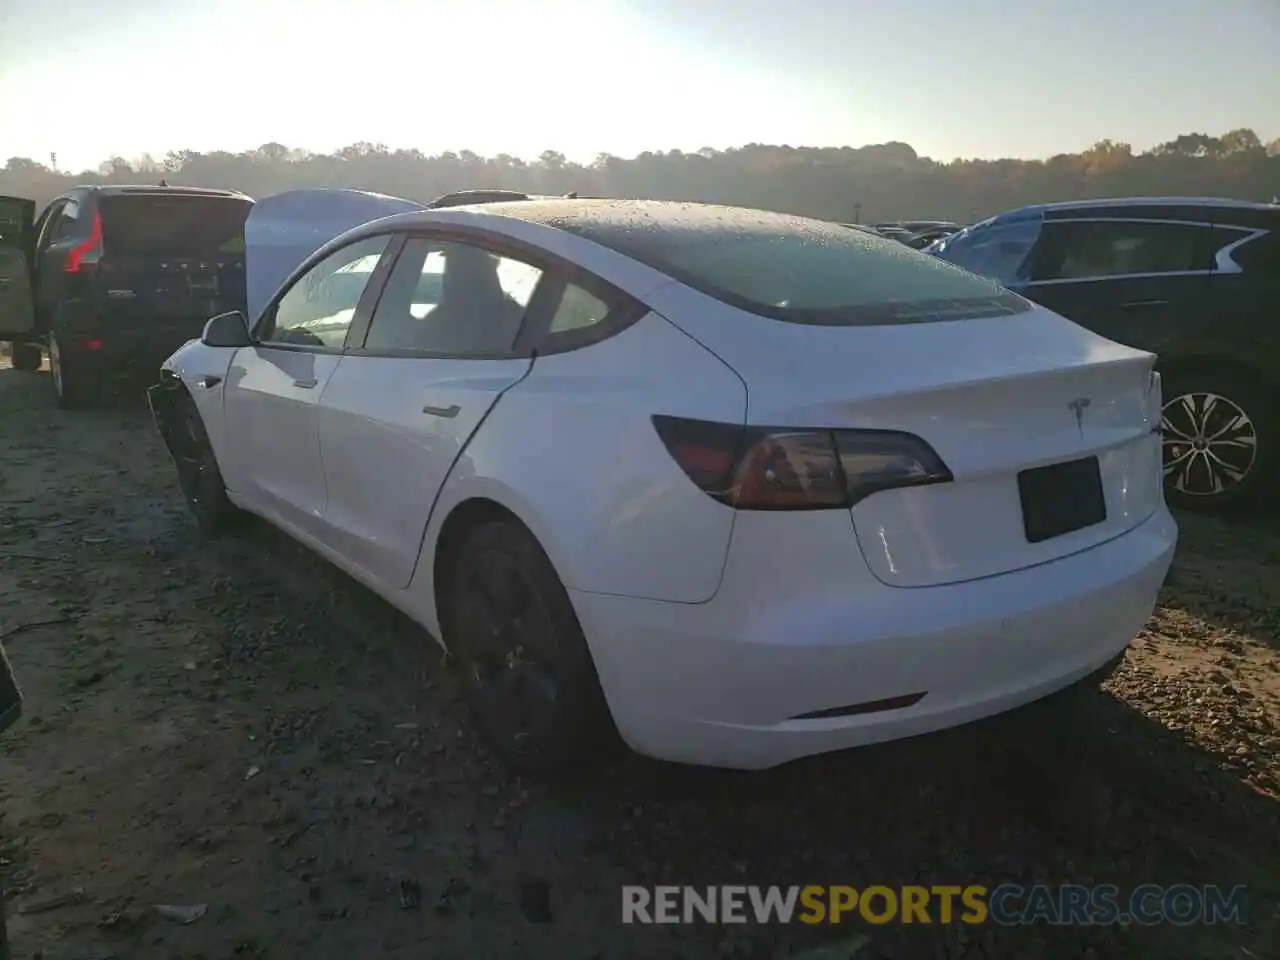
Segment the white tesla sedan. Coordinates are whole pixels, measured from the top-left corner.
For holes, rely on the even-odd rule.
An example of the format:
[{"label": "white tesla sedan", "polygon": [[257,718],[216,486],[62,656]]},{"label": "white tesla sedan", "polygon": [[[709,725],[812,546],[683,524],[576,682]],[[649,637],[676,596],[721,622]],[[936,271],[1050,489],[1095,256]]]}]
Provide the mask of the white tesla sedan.
[{"label": "white tesla sedan", "polygon": [[542,198],[439,208],[346,191],[299,191],[258,202],[246,226],[249,316],[222,314],[168,360],[149,398],[199,525],[212,532],[241,509],[265,517],[421,622],[462,666],[477,723],[498,752],[517,768],[540,772],[582,760],[618,736],[640,754],[696,764],[761,769],[807,755],[945,728],[1030,702],[1108,668],[1145,623],[1171,561],[1178,531],[1163,501],[1160,464],[1160,387],[1153,356],[1104,339],[985,280],[892,241],[810,219],[721,206],[647,201]]}]

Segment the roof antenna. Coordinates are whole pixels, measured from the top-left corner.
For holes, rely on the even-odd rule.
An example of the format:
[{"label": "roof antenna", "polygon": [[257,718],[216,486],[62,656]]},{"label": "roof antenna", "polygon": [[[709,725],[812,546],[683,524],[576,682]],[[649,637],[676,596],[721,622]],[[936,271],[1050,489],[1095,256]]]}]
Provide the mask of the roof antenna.
[{"label": "roof antenna", "polygon": [[578,192],[576,191],[566,193],[565,198],[568,199],[578,199]]},{"label": "roof antenna", "polygon": [[169,185],[166,179],[162,178],[159,184],[160,187],[168,187]]}]

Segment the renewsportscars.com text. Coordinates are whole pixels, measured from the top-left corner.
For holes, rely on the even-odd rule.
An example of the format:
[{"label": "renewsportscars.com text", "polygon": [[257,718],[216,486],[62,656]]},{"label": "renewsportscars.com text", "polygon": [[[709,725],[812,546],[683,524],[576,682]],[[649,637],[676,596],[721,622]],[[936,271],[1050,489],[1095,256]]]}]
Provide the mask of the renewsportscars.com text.
[{"label": "renewsportscars.com text", "polygon": [[628,886],[622,887],[622,921],[627,924],[754,923],[836,924],[845,922],[930,924],[1069,925],[1161,924],[1188,925],[1242,922],[1246,901],[1246,888],[1182,884],[1170,886],[1142,885],[1124,893],[1115,885],[1020,886],[1008,884],[992,887],[971,884],[920,886],[767,886],[658,887]]}]

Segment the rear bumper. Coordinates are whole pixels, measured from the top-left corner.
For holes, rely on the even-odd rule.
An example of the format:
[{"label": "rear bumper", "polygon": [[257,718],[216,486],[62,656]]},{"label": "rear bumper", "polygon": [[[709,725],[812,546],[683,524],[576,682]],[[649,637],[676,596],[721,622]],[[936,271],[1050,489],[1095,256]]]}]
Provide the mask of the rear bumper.
[{"label": "rear bumper", "polygon": [[[1114,540],[1065,558],[999,576],[947,586],[906,589],[860,583],[841,594],[822,582],[817,566],[800,578],[759,576],[763,555],[757,552],[756,575],[739,580],[731,564],[720,592],[705,604],[677,604],[571,591],[616,723],[624,739],[638,752],[666,760],[738,768],[765,768],[808,755],[915,735],[965,723],[1035,701],[1091,675],[1121,654],[1149,617],[1173,555],[1178,531],[1163,505],[1149,520]],[[867,712],[817,718],[802,715],[919,695],[914,702]],[[828,552],[821,565],[840,568]]]},{"label": "rear bumper", "polygon": [[163,362],[192,337],[186,334],[152,333],[140,331],[113,331],[81,335],[60,337],[59,342],[63,365],[74,366],[77,370],[96,372],[145,372],[149,378],[153,377]]}]

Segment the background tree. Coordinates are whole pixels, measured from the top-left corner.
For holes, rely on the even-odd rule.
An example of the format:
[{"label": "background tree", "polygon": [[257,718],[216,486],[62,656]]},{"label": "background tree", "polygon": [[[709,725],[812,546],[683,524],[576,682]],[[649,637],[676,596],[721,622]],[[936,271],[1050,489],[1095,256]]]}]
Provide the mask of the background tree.
[{"label": "background tree", "polygon": [[32,197],[42,204],[73,185],[85,183],[159,182],[236,189],[257,197],[296,187],[338,186],[372,190],[424,201],[454,190],[492,187],[558,194],[576,190],[584,195],[678,199],[739,204],[850,222],[860,208],[863,221],[935,217],[966,221],[1025,204],[1120,195],[1208,195],[1268,201],[1280,194],[1280,140],[1264,145],[1254,130],[1238,129],[1216,136],[1190,132],[1138,155],[1128,143],[1105,139],[1078,154],[1064,154],[1043,160],[963,159],[943,163],[920,155],[907,143],[895,142],[859,147],[803,147],[754,143],[725,150],[647,151],[628,159],[601,153],[587,165],[573,162],[551,148],[531,162],[506,154],[485,158],[468,149],[428,157],[416,149],[392,150],[382,144],[358,141],[331,154],[314,154],[272,141],[245,152],[173,150],[158,162],[151,158],[109,158],[95,171],[68,174],[26,157],[11,157],[0,170],[0,193]]}]

